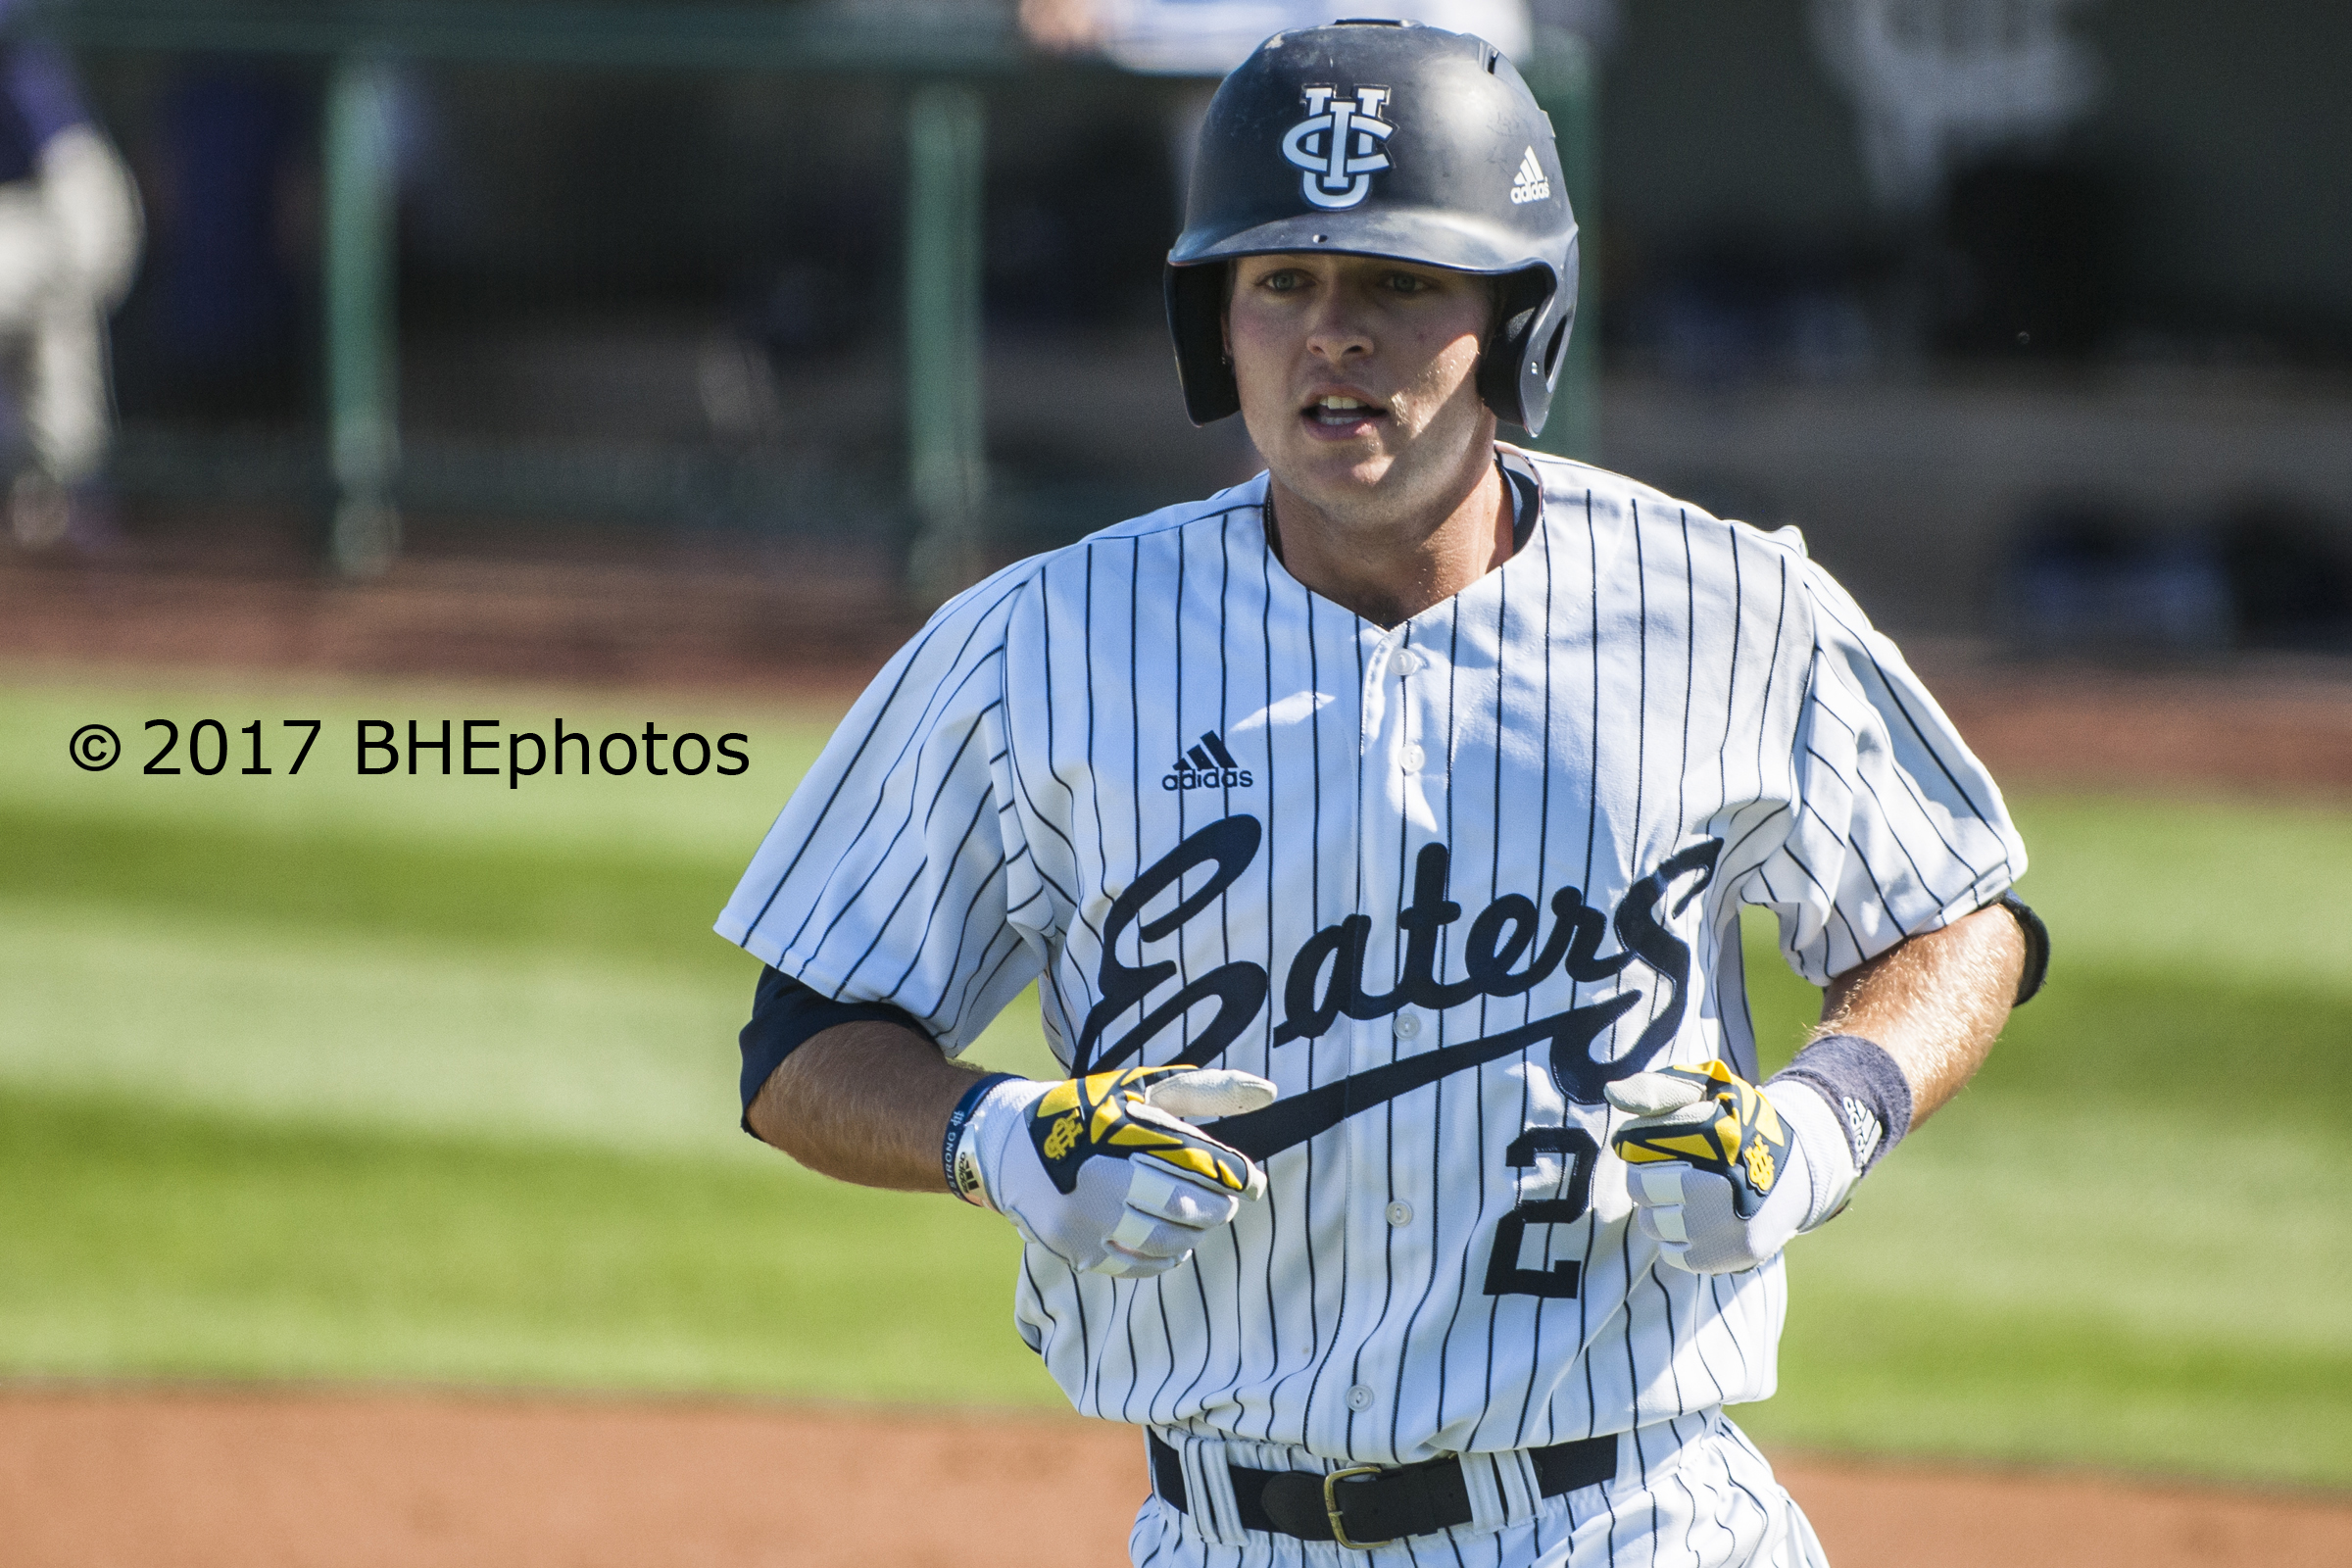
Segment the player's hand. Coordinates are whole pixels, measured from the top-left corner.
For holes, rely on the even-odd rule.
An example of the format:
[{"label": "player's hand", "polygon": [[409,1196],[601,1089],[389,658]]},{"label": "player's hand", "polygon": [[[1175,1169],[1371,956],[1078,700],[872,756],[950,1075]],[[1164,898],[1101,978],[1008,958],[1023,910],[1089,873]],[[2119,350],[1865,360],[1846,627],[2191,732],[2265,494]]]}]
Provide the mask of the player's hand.
[{"label": "player's hand", "polygon": [[1255,1074],[1227,1069],[1161,1067],[1125,1069],[1057,1082],[1007,1080],[988,1092],[974,1110],[956,1160],[960,1174],[968,1157],[983,1200],[1010,1220],[1026,1239],[1055,1253],[1076,1269],[1145,1277],[1174,1268],[1212,1230],[1233,1220],[1242,1201],[1259,1199],[1266,1183],[1262,1169],[1243,1154],[1179,1118],[1235,1115],[1271,1103],[1276,1086]]},{"label": "player's hand", "polygon": [[1698,1274],[1731,1272],[1759,1266],[1799,1234],[1835,1214],[1858,1178],[1848,1144],[1823,1099],[1802,1082],[1776,1081],[1770,1096],[1715,1060],[1696,1067],[1675,1067],[1633,1075],[1604,1087],[1609,1103],[1635,1117],[1611,1134],[1611,1148],[1628,1163],[1627,1183],[1640,1232],[1658,1242],[1664,1262]]}]

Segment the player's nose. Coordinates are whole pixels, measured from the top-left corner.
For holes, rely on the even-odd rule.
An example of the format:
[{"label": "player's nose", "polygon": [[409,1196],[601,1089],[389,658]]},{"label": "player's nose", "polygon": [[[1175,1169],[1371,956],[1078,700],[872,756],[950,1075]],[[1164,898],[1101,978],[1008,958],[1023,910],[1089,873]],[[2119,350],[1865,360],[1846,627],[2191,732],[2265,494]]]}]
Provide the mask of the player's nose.
[{"label": "player's nose", "polygon": [[1330,365],[1371,354],[1375,343],[1364,313],[1344,296],[1346,291],[1334,289],[1325,291],[1315,303],[1307,322],[1306,345],[1310,355]]}]

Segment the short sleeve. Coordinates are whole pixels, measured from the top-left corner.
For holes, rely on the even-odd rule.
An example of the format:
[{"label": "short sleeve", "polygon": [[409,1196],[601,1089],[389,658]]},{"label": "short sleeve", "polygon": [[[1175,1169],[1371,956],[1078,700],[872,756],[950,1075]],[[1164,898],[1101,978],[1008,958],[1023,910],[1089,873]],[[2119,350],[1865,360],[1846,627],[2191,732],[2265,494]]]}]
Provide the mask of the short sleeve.
[{"label": "short sleeve", "polygon": [[1011,802],[1004,705],[1005,640],[1010,612],[1028,580],[1016,568],[976,586],[944,609],[883,670],[842,723],[766,836],[717,923],[717,932],[827,999],[893,1005],[915,1019],[951,1055],[960,1053],[1042,969],[1048,950],[1042,899]]},{"label": "short sleeve", "polygon": [[1783,953],[1792,967],[1817,986],[1923,931],[1938,928],[1998,899],[2025,870],[2026,855],[1997,787],[1889,640],[1872,628],[1850,596],[1810,563],[1804,570],[1815,632],[1790,759],[1794,792],[1786,839],[1746,884],[1744,897],[1777,912]]}]

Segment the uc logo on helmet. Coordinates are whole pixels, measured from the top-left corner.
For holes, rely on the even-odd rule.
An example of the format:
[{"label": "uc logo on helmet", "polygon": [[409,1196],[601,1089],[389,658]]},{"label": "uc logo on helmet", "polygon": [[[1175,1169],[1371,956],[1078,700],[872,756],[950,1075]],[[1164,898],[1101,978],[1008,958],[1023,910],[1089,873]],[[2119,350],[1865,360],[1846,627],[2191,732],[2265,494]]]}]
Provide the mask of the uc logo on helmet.
[{"label": "uc logo on helmet", "polygon": [[1379,117],[1391,90],[1385,86],[1355,87],[1353,105],[1340,98],[1334,85],[1305,86],[1302,91],[1309,117],[1290,128],[1282,140],[1284,159],[1303,172],[1301,181],[1303,198],[1316,207],[1328,210],[1348,209],[1361,203],[1369,193],[1372,173],[1392,167],[1383,147],[1396,127]]}]

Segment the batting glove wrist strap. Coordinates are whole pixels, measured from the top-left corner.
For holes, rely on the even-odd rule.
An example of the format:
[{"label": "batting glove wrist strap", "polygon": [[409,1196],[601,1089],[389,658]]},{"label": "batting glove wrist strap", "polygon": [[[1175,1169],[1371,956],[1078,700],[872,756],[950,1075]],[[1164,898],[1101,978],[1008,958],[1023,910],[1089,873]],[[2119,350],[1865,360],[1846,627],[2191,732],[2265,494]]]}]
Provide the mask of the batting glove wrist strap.
[{"label": "batting glove wrist strap", "polygon": [[1789,1065],[1766,1084],[1768,1090],[1786,1083],[1803,1084],[1813,1090],[1838,1116],[1859,1179],[1908,1133],[1914,1109],[1911,1089],[1899,1065],[1880,1045],[1859,1035],[1840,1034],[1824,1037],[1801,1050]]},{"label": "batting glove wrist strap", "polygon": [[999,1084],[1019,1080],[1013,1074],[996,1073],[983,1076],[962,1095],[948,1119],[942,1144],[942,1163],[948,1190],[976,1206],[990,1207],[983,1193],[977,1158],[967,1148],[966,1132],[981,1101]]},{"label": "batting glove wrist strap", "polygon": [[1801,1167],[1800,1194],[1803,1200],[1802,1213],[1790,1212],[1796,1234],[1807,1234],[1844,1210],[1863,1172],[1852,1156],[1851,1142],[1841,1118],[1832,1102],[1807,1081],[1777,1077],[1766,1086],[1788,1133],[1792,1147],[1791,1167]]}]

